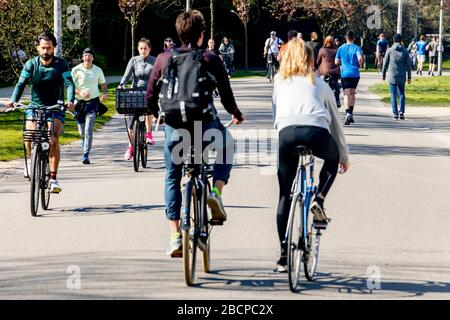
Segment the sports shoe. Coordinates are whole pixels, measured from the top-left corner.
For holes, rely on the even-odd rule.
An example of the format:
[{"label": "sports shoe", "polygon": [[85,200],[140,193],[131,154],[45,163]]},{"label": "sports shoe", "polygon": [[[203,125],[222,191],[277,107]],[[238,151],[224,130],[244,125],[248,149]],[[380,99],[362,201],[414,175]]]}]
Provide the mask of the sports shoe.
[{"label": "sports shoe", "polygon": [[401,120],[405,120],[405,117],[403,113],[400,113],[399,117]]},{"label": "sports shoe", "polygon": [[180,257],[182,254],[182,236],[180,232],[175,232],[177,233],[172,234],[172,236],[169,243],[169,246],[166,251],[166,254],[171,256],[174,257]]},{"label": "sports shoe", "polygon": [[59,193],[63,190],[62,189],[57,180],[50,180],[50,193]]},{"label": "sports shoe", "polygon": [[85,164],[90,164],[90,162],[89,158],[87,154],[86,153],[83,157],[83,159],[82,163]]},{"label": "sports shoe", "polygon": [[274,270],[272,271],[279,273],[285,273],[288,271],[287,266],[287,255],[281,255],[276,264],[276,266]]},{"label": "sports shoe", "polygon": [[125,154],[124,155],[125,160],[132,160],[133,158],[133,147],[130,145],[129,145],[127,150]]},{"label": "sports shoe", "polygon": [[226,221],[227,219],[227,215],[226,215],[224,207],[222,203],[221,197],[218,191],[215,187],[211,192],[208,197],[207,202],[208,205],[211,210],[212,220]]},{"label": "sports shoe", "polygon": [[156,144],[155,143],[154,138],[151,132],[147,132],[145,135],[146,143],[152,145]]},{"label": "sports shoe", "polygon": [[311,207],[311,212],[313,213],[314,217],[314,221],[321,222],[321,223],[326,222],[328,222],[329,219],[327,217],[325,213],[325,210],[320,202],[316,200],[314,200]]},{"label": "sports shoe", "polygon": [[[24,167],[24,178],[29,178],[29,174],[31,173],[31,158],[27,159],[27,162],[25,166]],[[28,167],[28,171],[27,169]]]},{"label": "sports shoe", "polygon": [[347,113],[346,116],[344,123],[344,125],[351,125],[349,124],[354,123],[354,121],[352,115],[349,113]]},{"label": "sports shoe", "polygon": [[394,115],[393,118],[394,121],[399,120],[399,116],[398,115]]},{"label": "sports shoe", "polygon": [[431,73],[431,71],[429,71],[428,74],[429,76]]}]

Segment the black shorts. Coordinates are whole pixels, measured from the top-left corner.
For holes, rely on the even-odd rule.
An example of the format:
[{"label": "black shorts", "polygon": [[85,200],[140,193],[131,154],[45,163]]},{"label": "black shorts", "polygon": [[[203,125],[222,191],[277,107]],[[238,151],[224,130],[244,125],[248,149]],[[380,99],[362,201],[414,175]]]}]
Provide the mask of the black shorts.
[{"label": "black shorts", "polygon": [[437,64],[438,62],[438,57],[436,56],[430,56],[429,59],[429,63],[432,64]]},{"label": "black shorts", "polygon": [[341,80],[343,89],[356,89],[360,79],[359,77],[357,78],[342,78]]}]

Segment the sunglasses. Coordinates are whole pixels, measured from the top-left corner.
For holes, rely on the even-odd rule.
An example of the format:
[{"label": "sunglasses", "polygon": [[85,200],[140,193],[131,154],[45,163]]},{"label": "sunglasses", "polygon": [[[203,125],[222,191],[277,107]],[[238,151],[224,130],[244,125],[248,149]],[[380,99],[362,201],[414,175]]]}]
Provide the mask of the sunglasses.
[{"label": "sunglasses", "polygon": [[173,43],[173,40],[165,40],[165,42],[169,43]]}]

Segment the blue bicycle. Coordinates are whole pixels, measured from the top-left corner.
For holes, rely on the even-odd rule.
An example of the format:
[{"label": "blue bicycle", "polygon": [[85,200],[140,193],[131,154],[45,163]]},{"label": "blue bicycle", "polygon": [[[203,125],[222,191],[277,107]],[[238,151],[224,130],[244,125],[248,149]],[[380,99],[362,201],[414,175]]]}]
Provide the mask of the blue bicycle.
[{"label": "blue bicycle", "polygon": [[287,260],[288,268],[289,285],[292,292],[298,292],[299,288],[299,281],[302,264],[304,267],[304,273],[308,281],[312,281],[316,271],[318,261],[321,230],[326,229],[326,224],[316,223],[313,219],[310,208],[312,199],[317,195],[318,187],[314,185],[314,157],[311,150],[304,146],[297,146],[296,151],[300,159],[296,177],[293,183],[291,194],[292,203],[290,209],[288,224],[285,237],[285,242],[287,245],[288,256]]}]

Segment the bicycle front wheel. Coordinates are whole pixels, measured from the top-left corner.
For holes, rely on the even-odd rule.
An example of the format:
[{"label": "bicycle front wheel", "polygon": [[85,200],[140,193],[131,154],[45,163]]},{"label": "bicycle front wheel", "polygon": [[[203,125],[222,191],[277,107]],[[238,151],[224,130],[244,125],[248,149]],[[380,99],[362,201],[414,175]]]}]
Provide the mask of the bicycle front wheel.
[{"label": "bicycle front wheel", "polygon": [[140,148],[140,124],[139,120],[135,122],[133,128],[133,140],[132,144],[133,148],[133,163],[134,171],[137,172],[139,171],[139,167],[140,163],[139,164],[140,158],[140,153],[141,155]]},{"label": "bicycle front wheel", "polygon": [[205,250],[203,250],[202,259],[202,264],[203,270],[205,273],[209,273],[211,268],[211,261],[210,245],[211,245],[209,229],[209,223],[208,223],[211,216],[206,200],[208,195],[211,191],[211,186],[209,182],[210,181],[207,181],[206,186],[207,186],[204,191],[203,204],[202,204],[204,212],[204,223],[202,232],[207,233],[208,235],[205,245]]},{"label": "bicycle front wheel", "polygon": [[46,155],[42,157],[41,166],[41,173],[42,171],[40,187],[41,191],[41,205],[43,209],[44,210],[48,210],[50,198],[51,193],[49,191],[50,171],[48,154],[46,154]]},{"label": "bicycle front wheel", "polygon": [[[183,254],[184,274],[185,282],[187,286],[193,286],[195,281],[196,258],[197,248],[198,234],[197,230],[199,222],[199,210],[200,208],[198,198],[196,193],[196,189],[191,185],[191,200],[190,205],[193,210],[191,210],[191,224],[190,228],[186,230],[182,230],[183,248],[182,247]],[[186,194],[190,194],[187,191]]]},{"label": "bicycle front wheel", "polygon": [[141,127],[140,134],[141,134],[140,141],[141,163],[143,168],[146,168],[147,166],[148,147],[145,137],[145,125],[143,124],[139,127]]},{"label": "bicycle front wheel", "polygon": [[41,167],[42,169],[41,160],[41,151],[37,144],[33,147],[31,167],[31,174],[30,181],[31,179],[30,190],[30,200],[31,216],[36,217],[38,211],[40,191],[41,173]]},{"label": "bicycle front wheel", "polygon": [[302,221],[301,217],[302,213],[303,205],[300,201],[299,195],[296,195],[292,201],[291,208],[289,216],[288,233],[288,241],[287,245],[288,255],[287,263],[288,265],[288,269],[289,287],[292,292],[299,292],[299,281],[301,269],[302,261],[303,248],[302,231]]}]

